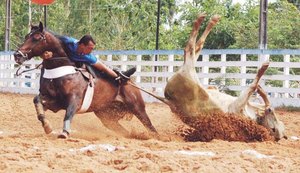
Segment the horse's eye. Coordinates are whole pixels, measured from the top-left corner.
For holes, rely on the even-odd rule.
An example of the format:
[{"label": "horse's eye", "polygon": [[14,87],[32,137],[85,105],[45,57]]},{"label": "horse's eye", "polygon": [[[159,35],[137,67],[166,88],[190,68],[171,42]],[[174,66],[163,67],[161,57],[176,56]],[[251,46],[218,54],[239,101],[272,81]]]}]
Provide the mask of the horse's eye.
[{"label": "horse's eye", "polygon": [[273,130],[271,131],[275,133],[276,129],[275,131],[275,128],[270,129]]},{"label": "horse's eye", "polygon": [[32,39],[33,42],[37,42],[38,40],[38,38],[37,40],[34,36]]}]

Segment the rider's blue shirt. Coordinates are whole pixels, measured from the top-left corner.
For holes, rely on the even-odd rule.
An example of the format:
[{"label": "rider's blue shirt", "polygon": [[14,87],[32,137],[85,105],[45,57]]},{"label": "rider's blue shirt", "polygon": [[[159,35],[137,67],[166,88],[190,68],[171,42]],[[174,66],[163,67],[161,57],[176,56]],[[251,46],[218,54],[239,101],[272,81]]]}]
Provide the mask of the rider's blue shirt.
[{"label": "rider's blue shirt", "polygon": [[78,40],[74,38],[65,36],[61,36],[60,39],[66,46],[69,50],[69,58],[74,61],[82,62],[91,64],[92,65],[96,63],[97,62],[97,58],[94,55],[90,54],[81,54],[77,53],[78,44]]}]

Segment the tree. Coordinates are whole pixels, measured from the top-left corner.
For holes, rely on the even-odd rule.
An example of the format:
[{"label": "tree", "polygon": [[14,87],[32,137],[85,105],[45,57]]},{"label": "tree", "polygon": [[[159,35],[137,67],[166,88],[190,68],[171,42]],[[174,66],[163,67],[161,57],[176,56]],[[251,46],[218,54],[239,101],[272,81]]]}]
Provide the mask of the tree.
[{"label": "tree", "polygon": [[5,49],[4,45],[5,35],[5,19],[6,21],[5,14],[5,4],[6,4],[5,0],[0,0],[0,40],[2,40],[4,41],[0,43],[0,50],[4,50]]},{"label": "tree", "polygon": [[299,11],[300,9],[300,1],[298,0],[288,0],[289,3],[291,3],[296,6]]},{"label": "tree", "polygon": [[[47,28],[52,31],[62,35],[66,35],[78,38],[85,34],[91,34],[95,39],[97,43],[96,49],[121,50],[136,49],[134,50],[149,49],[155,49],[155,43],[157,8],[157,0],[141,1],[143,0],[89,0],[85,1],[73,0],[55,0],[54,4],[48,5]],[[189,36],[192,23],[199,12],[206,12],[208,16],[203,25],[204,27],[212,14],[217,14],[221,15],[221,20],[208,37],[203,48],[215,49],[238,48],[258,48],[259,6],[259,0],[249,0],[242,6],[239,4],[232,5],[232,0],[194,0],[178,6],[175,0],[163,0],[161,6],[161,17],[159,49],[183,49]],[[299,10],[292,4],[285,0],[269,4],[268,17],[268,48],[274,49],[289,48],[295,49],[300,48],[300,17]],[[29,17],[28,12],[29,6],[28,1],[14,0],[12,4],[12,27],[11,36],[12,48],[22,41],[28,30]],[[37,25],[39,21],[43,21],[43,6],[32,4],[32,22]],[[4,41],[5,21],[5,0],[0,0],[0,19],[0,37]],[[0,49],[4,51],[4,42],[0,42]],[[200,30],[201,33],[204,28],[203,26]]]}]

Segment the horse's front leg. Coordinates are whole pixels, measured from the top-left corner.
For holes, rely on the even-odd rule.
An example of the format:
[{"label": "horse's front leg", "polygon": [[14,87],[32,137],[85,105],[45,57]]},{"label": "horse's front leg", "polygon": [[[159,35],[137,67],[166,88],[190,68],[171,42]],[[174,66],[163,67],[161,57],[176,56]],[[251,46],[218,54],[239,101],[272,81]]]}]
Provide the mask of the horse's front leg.
[{"label": "horse's front leg", "polygon": [[62,138],[64,139],[68,138],[69,135],[71,130],[71,124],[73,117],[74,116],[76,112],[78,107],[77,103],[73,101],[73,102],[69,104],[66,110],[66,111],[63,124],[63,129],[62,133],[58,136],[58,138]]},{"label": "horse's front leg", "polygon": [[50,123],[45,117],[44,106],[43,108],[42,101],[42,97],[40,95],[36,95],[38,96],[35,96],[33,100],[37,114],[37,117],[40,122],[41,122],[43,127],[46,134],[50,134],[52,132],[52,128]]}]

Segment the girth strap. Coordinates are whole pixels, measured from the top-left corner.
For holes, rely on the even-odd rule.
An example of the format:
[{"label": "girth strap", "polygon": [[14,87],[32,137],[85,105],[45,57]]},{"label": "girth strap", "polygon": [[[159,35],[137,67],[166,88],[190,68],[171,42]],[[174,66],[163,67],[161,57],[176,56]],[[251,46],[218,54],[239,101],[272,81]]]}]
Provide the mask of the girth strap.
[{"label": "girth strap", "polygon": [[88,109],[90,106],[91,105],[94,93],[94,78],[91,73],[89,73],[86,69],[82,68],[77,68],[77,72],[78,70],[83,76],[83,77],[89,81],[87,87],[86,93],[85,93],[83,102],[80,109],[77,113],[85,113]]},{"label": "girth strap", "polygon": [[94,84],[92,79],[88,84],[86,92],[84,98],[83,102],[80,109],[77,113],[85,113],[88,109],[90,106],[91,105],[94,93]]}]

